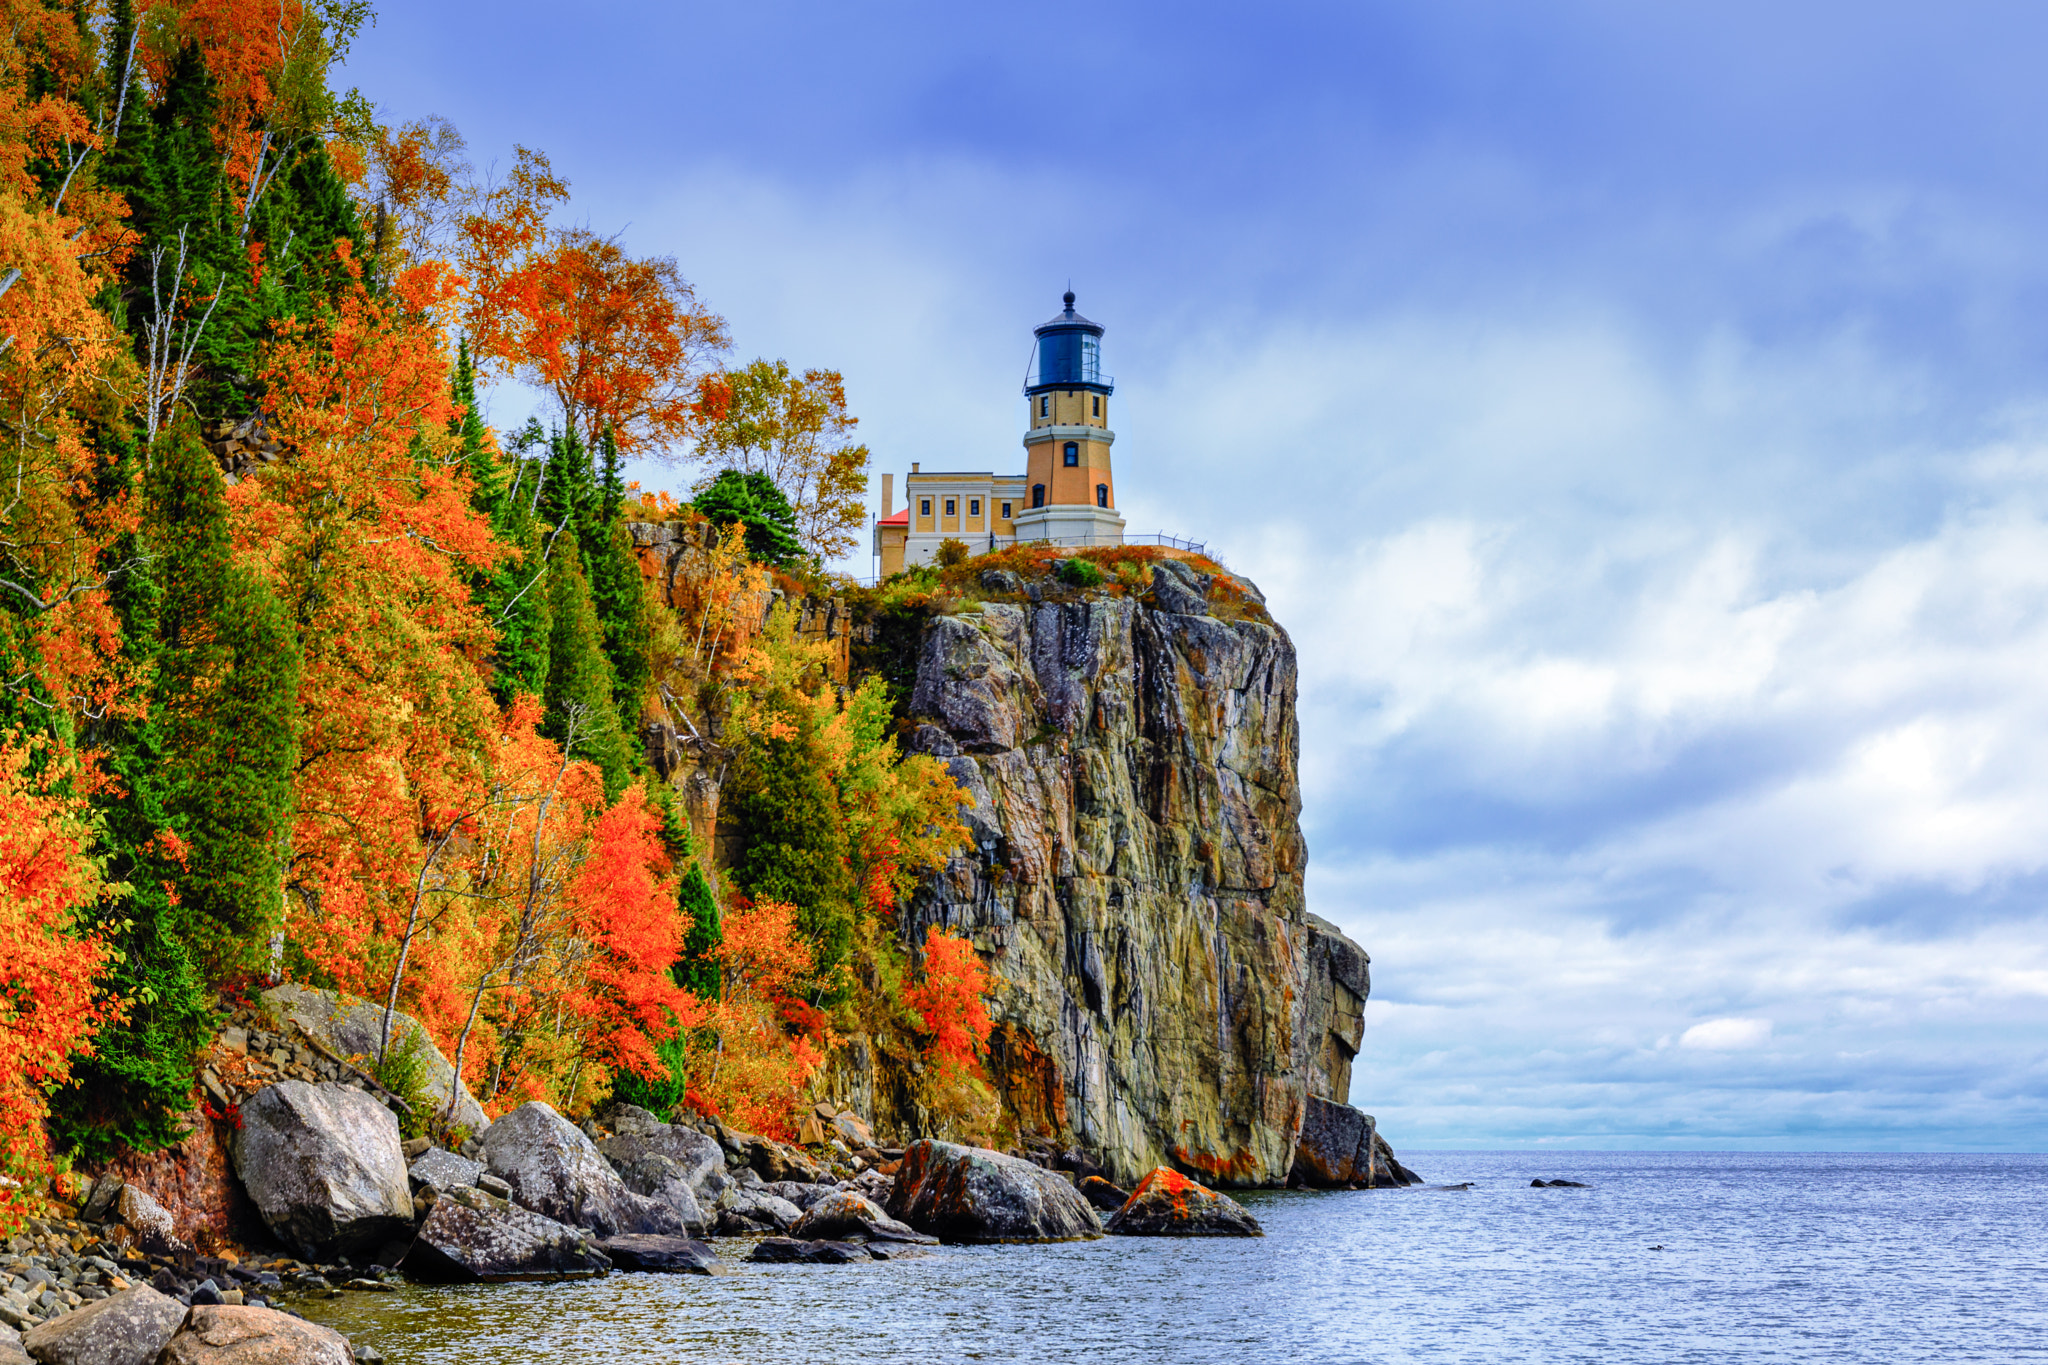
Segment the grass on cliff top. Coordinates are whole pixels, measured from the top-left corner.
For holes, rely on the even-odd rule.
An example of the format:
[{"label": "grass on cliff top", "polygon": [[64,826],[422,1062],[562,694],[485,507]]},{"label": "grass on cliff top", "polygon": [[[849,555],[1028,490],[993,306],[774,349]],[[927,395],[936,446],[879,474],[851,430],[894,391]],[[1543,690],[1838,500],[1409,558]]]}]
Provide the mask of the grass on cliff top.
[{"label": "grass on cliff top", "polygon": [[984,585],[983,575],[1002,570],[1016,575],[1023,587],[1037,586],[1041,601],[1079,601],[1094,597],[1146,597],[1151,591],[1154,564],[1175,558],[1213,579],[1207,598],[1211,614],[1221,620],[1272,623],[1261,605],[1225,567],[1209,556],[1155,546],[1123,546],[1070,549],[1027,543],[979,555],[949,566],[927,565],[907,569],[872,588],[849,593],[856,620],[878,622],[904,612],[920,617],[963,612],[986,602],[1028,602],[1028,591],[1005,591]]}]

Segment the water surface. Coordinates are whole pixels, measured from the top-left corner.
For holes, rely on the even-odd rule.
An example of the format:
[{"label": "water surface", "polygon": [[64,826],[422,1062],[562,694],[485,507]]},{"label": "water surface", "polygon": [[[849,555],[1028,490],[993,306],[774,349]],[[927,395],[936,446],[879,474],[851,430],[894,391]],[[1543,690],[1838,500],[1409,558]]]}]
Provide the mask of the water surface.
[{"label": "water surface", "polygon": [[[806,1365],[810,1362],[1430,1362],[1798,1362],[2048,1362],[2048,1156],[1568,1153],[1416,1153],[1411,1163],[1434,1181],[1474,1181],[1473,1189],[1242,1195],[1269,1233],[1263,1240],[1114,1239],[1043,1247],[943,1248],[927,1260],[839,1267],[744,1266],[728,1277],[622,1275],[566,1284],[423,1288],[304,1304],[305,1311],[384,1351],[391,1365],[494,1365],[546,1361]],[[1534,1176],[1589,1181],[1586,1190],[1528,1189]],[[737,1262],[747,1243],[718,1243]]]}]

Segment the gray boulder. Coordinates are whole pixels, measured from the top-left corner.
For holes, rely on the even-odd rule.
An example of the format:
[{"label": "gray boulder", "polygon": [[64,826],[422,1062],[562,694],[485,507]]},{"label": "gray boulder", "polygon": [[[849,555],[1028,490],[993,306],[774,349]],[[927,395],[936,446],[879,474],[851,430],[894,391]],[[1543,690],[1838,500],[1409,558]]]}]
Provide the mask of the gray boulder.
[{"label": "gray boulder", "polygon": [[789,1230],[791,1237],[806,1240],[864,1240],[930,1243],[936,1241],[891,1218],[881,1208],[851,1190],[837,1190],[813,1203]]},{"label": "gray boulder", "polygon": [[665,1204],[674,1211],[692,1235],[708,1230],[709,1221],[696,1192],[687,1179],[688,1168],[670,1157],[647,1152],[628,1163],[613,1163],[626,1187],[635,1193]]},{"label": "gray boulder", "polygon": [[[263,992],[260,999],[273,1013],[292,1021],[338,1057],[376,1057],[383,1036],[384,1014],[382,1007],[362,1000],[344,1004],[334,993],[291,983]],[[406,1014],[394,1012],[391,1025],[394,1040],[411,1036],[419,1038],[425,1091],[434,1101],[436,1114],[448,1112],[451,1088],[454,1092],[454,1108],[449,1121],[475,1138],[483,1135],[491,1121],[465,1085],[458,1082],[453,1067],[417,1022]]]},{"label": "gray boulder", "polygon": [[0,1325],[0,1365],[28,1365],[30,1358],[22,1347],[20,1333],[11,1326]]},{"label": "gray boulder", "polygon": [[271,1232],[308,1259],[330,1259],[411,1234],[414,1213],[397,1121],[390,1111],[368,1094],[329,1082],[313,1085],[292,1079],[266,1087],[244,1100],[233,1152],[234,1166]]},{"label": "gray boulder", "polygon": [[222,1305],[194,1307],[182,1328],[163,1350],[157,1365],[356,1365],[348,1339],[331,1329],[269,1308]]},{"label": "gray boulder", "polygon": [[120,1178],[109,1174],[103,1174],[96,1179],[79,1212],[80,1221],[92,1224],[104,1223],[112,1217],[115,1204],[124,1184]]},{"label": "gray boulder", "polygon": [[837,1192],[839,1187],[834,1185],[789,1181],[763,1183],[761,1191],[785,1200],[801,1210],[806,1210],[822,1199]]},{"label": "gray boulder", "polygon": [[683,1234],[688,1231],[682,1215],[667,1204],[632,1191],[585,1134],[543,1102],[535,1101],[516,1109],[493,1124],[482,1142],[481,1155],[489,1170],[508,1184],[514,1201],[561,1223],[592,1230],[603,1238],[631,1232]]},{"label": "gray boulder", "polygon": [[636,1107],[621,1105],[612,1113],[613,1135],[598,1142],[599,1150],[619,1168],[654,1156],[675,1164],[670,1178],[678,1178],[698,1192],[708,1176],[724,1169],[724,1153],[718,1141],[686,1126],[663,1124],[654,1115]]},{"label": "gray boulder", "polygon": [[27,1332],[20,1343],[28,1355],[43,1365],[151,1365],[177,1332],[188,1311],[183,1304],[146,1286],[138,1286],[86,1305],[70,1313],[35,1326]]},{"label": "gray boulder", "polygon": [[617,1270],[708,1275],[721,1275],[731,1273],[710,1246],[702,1241],[650,1234],[624,1234],[601,1242],[601,1248]]},{"label": "gray boulder", "polygon": [[849,1243],[818,1240],[810,1241],[774,1236],[763,1239],[749,1255],[748,1260],[755,1263],[842,1264],[865,1262],[872,1259],[864,1246]]},{"label": "gray boulder", "polygon": [[604,1273],[612,1264],[589,1234],[473,1188],[462,1188],[438,1195],[400,1266],[409,1277],[430,1283],[463,1283],[582,1278]]},{"label": "gray boulder", "polygon": [[923,1139],[910,1144],[901,1162],[888,1208],[889,1215],[915,1229],[949,1243],[1007,1243],[1075,1240],[1102,1236],[1102,1226],[1094,1210],[1065,1178],[1027,1162],[987,1149]]},{"label": "gray boulder", "polygon": [[443,1191],[475,1186],[485,1171],[484,1164],[439,1148],[431,1148],[412,1162],[408,1172],[409,1178],[415,1188],[429,1187]]},{"label": "gray boulder", "polygon": [[730,1236],[766,1231],[781,1231],[792,1227],[802,1215],[802,1211],[789,1202],[758,1188],[750,1190],[735,1185],[719,1197],[716,1230],[719,1235]]}]

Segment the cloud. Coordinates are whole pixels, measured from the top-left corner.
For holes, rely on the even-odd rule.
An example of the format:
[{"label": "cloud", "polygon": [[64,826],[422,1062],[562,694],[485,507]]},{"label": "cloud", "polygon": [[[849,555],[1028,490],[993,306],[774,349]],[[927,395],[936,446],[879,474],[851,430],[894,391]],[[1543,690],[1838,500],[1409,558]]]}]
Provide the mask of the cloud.
[{"label": "cloud", "polygon": [[1687,1029],[1678,1040],[1680,1047],[1711,1051],[1730,1051],[1756,1048],[1769,1041],[1772,1033],[1772,1022],[1766,1019],[1723,1018],[1704,1022]]}]

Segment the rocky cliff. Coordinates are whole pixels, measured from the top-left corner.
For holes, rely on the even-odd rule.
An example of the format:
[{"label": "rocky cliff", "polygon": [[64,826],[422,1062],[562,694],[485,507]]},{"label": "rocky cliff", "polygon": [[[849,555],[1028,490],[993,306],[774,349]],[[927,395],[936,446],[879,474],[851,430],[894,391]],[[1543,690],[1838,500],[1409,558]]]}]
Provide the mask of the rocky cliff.
[{"label": "rocky cliff", "polygon": [[919,893],[906,916],[905,941],[917,943],[930,922],[971,936],[1000,980],[990,1068],[1022,1128],[1084,1152],[1125,1181],[1166,1163],[1228,1185],[1280,1184],[1287,1176],[1305,1104],[1311,1095],[1345,1101],[1369,983],[1366,953],[1304,907],[1294,648],[1249,583],[1163,561],[1142,596],[1071,590],[998,572],[983,580],[992,599],[928,621],[916,660],[911,747],[945,758],[967,794],[974,847]]}]

